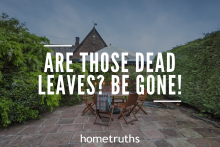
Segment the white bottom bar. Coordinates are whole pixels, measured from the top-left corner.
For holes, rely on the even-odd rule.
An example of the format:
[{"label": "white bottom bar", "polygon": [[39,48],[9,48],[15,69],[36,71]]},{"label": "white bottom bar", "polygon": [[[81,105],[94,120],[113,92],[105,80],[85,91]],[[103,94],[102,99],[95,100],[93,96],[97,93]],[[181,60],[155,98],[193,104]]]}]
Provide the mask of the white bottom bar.
[{"label": "white bottom bar", "polygon": [[181,100],[154,100],[154,102],[181,102]]}]

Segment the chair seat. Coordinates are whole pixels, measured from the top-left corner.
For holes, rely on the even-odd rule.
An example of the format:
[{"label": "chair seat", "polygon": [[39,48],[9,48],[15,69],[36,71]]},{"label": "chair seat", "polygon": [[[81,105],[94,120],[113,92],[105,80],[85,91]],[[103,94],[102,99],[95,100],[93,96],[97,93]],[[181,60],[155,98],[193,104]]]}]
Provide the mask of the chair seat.
[{"label": "chair seat", "polygon": [[118,107],[122,107],[124,110],[125,106],[126,108],[126,109],[130,109],[134,106],[129,106],[126,107],[126,105],[126,103],[120,103],[119,102]]}]

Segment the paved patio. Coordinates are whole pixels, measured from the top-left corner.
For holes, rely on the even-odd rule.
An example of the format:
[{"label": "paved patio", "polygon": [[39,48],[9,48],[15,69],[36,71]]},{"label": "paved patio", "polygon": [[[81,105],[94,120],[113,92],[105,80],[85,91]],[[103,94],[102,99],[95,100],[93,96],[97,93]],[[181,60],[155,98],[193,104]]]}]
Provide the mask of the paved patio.
[{"label": "paved patio", "polygon": [[[79,105],[66,107],[56,108],[54,112],[48,112],[42,115],[42,120],[31,120],[24,124],[12,125],[6,129],[2,128],[0,130],[0,147],[27,146],[39,146],[70,147],[98,146],[102,147],[111,146],[130,146],[134,147],[138,146],[149,147],[200,147],[220,147],[220,129],[198,119],[190,117],[185,113],[178,110],[152,108],[144,106],[144,109],[149,113],[146,115],[140,111],[137,115],[139,120],[129,125],[125,124],[123,118],[117,120],[118,114],[114,114],[114,120],[109,127],[105,126],[95,125],[93,124],[95,117],[90,111],[85,116],[81,116],[81,112],[85,106],[83,103]],[[140,140],[140,144],[134,143],[118,143],[120,142],[112,143],[80,143],[80,137],[81,133],[84,136],[102,136],[100,137],[118,136],[123,137],[130,134],[135,137],[138,136]]]}]

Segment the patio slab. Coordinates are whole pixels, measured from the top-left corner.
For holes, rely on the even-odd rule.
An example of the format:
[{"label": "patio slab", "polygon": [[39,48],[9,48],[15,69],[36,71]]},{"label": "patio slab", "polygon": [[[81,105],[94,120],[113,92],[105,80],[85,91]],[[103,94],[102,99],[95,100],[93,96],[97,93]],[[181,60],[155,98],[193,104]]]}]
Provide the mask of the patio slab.
[{"label": "patio slab", "polygon": [[143,134],[145,135],[146,139],[162,139],[167,138],[158,130],[142,130]]},{"label": "patio slab", "polygon": [[99,125],[89,124],[85,124],[84,129],[84,131],[88,132],[91,131],[103,131],[103,127],[102,129],[103,126]]},{"label": "patio slab", "polygon": [[217,147],[220,145],[216,143],[211,141],[212,140],[210,140],[206,138],[191,138],[187,140],[189,141],[187,142],[189,142],[194,145],[198,147]]},{"label": "patio slab", "polygon": [[202,135],[196,132],[189,128],[180,128],[182,129],[178,129],[176,130],[185,136],[185,137],[190,138],[202,138]]},{"label": "patio slab", "polygon": [[55,123],[58,124],[73,124],[73,123],[75,119],[73,118],[61,118]]},{"label": "patio slab", "polygon": [[44,125],[52,125],[56,124],[56,122],[60,119],[58,118],[53,118],[51,119],[47,119],[41,124]]},{"label": "patio slab", "polygon": [[49,134],[43,142],[42,145],[63,145],[69,143],[72,133],[63,133],[61,134]]},{"label": "patio slab", "polygon": [[83,129],[83,124],[72,124],[70,125],[62,125],[59,131],[60,133],[67,132],[71,132],[82,131]]},{"label": "patio slab", "polygon": [[150,129],[148,130],[157,129],[161,129],[162,127],[160,125],[159,126],[157,122],[140,122],[141,129]]},{"label": "patio slab", "polygon": [[144,141],[141,140],[139,144],[140,146],[141,147],[157,147],[152,141],[148,140],[142,140]]},{"label": "patio slab", "polygon": [[15,135],[22,131],[22,130],[26,128],[27,127],[21,124],[15,124],[17,125],[13,125],[6,127],[8,128],[2,128],[2,131],[0,132],[0,136],[3,135],[7,136],[8,135]]},{"label": "patio slab", "polygon": [[184,136],[183,135],[179,133],[174,130],[170,129],[159,129],[160,132],[165,136],[167,137],[165,138],[183,138]]},{"label": "patio slab", "polygon": [[76,118],[74,123],[87,123],[88,122],[88,118],[80,117],[82,118],[79,117],[77,118]]},{"label": "patio slab", "polygon": [[9,144],[18,137],[16,136],[1,136],[0,139],[0,146],[3,147],[7,146]]},{"label": "patio slab", "polygon": [[220,129],[214,128],[194,128],[193,130],[197,132],[205,137],[220,137]]},{"label": "patio slab", "polygon": [[190,143],[186,140],[185,139],[181,139],[177,138],[179,139],[166,139],[166,141],[170,144],[175,147],[196,147],[194,145]]},{"label": "patio slab", "polygon": [[[23,124],[15,124],[5,128],[0,128],[0,146],[8,147],[21,145],[25,146],[60,147],[82,147],[86,146],[97,147],[97,146],[104,147],[108,146],[119,147],[143,147],[147,146],[152,147],[174,147],[172,146],[184,147],[215,146],[220,144],[220,129],[217,128],[208,123],[198,119],[190,117],[182,111],[145,107],[147,106],[142,107],[147,111],[148,115],[144,114],[141,110],[137,113],[138,121],[135,121],[129,124],[126,124],[123,118],[117,120],[118,114],[113,114],[114,121],[108,126],[103,126],[94,124],[95,116],[91,112],[87,112],[84,116],[81,116],[82,111],[85,106],[83,103],[78,105],[61,107],[56,108],[54,112],[47,112],[42,115],[42,120],[31,120]],[[94,143],[85,143],[81,142],[81,135],[84,137],[120,137],[121,141],[116,138],[115,144],[108,141],[106,143],[98,142],[97,138]],[[129,135],[132,137],[139,137],[139,143],[134,142],[128,143],[119,143],[125,141],[122,139]],[[127,118],[132,120],[133,116],[132,115]],[[104,123],[106,120],[102,120]]]},{"label": "patio slab", "polygon": [[173,147],[169,144],[164,140],[154,140],[154,144],[158,147]]},{"label": "patio slab", "polygon": [[10,144],[9,147],[20,146],[31,146],[29,147],[33,146],[40,145],[44,139],[47,135],[23,135],[25,136],[20,136],[14,141],[12,141],[14,142]]},{"label": "patio slab", "polygon": [[19,133],[19,135],[23,135],[36,134],[44,127],[42,126],[29,126],[27,127]]},{"label": "patio slab", "polygon": [[53,125],[49,126],[44,126],[44,128],[38,133],[41,134],[54,133],[56,133],[59,129],[61,126],[62,125]]}]

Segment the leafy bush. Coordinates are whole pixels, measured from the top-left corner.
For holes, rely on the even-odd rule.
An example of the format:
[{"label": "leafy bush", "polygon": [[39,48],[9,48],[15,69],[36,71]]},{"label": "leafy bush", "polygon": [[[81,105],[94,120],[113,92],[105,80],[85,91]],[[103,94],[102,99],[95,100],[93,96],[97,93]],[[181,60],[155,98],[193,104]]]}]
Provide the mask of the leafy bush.
[{"label": "leafy bush", "polygon": [[[86,72],[82,72],[82,67],[81,63],[74,63],[70,65],[70,69],[73,69],[73,72],[66,72],[66,64],[64,61],[63,64],[64,72],[59,72],[55,73],[55,77],[58,77],[58,75],[63,75],[63,79],[65,88],[65,95],[61,95],[61,99],[60,101],[61,105],[68,105],[70,106],[78,103],[81,102],[82,98],[79,94],[78,96],[78,75],[85,75],[86,78],[88,74],[87,69]],[[73,95],[72,96],[69,92],[68,82],[67,79],[67,75],[70,75],[71,78],[71,80],[73,75],[76,75],[74,89]],[[82,81],[85,85],[86,88],[87,84],[86,79],[84,82]],[[56,88],[56,85],[55,86]]]},{"label": "leafy bush", "polygon": [[[163,73],[160,71],[154,74],[165,75],[182,75],[181,86],[181,95],[176,94],[176,95],[166,95],[172,99],[181,99],[183,102],[196,107],[202,112],[206,112],[211,113],[219,117],[220,115],[220,51],[220,31],[216,31],[209,34],[205,34],[205,38],[195,40],[184,45],[176,47],[168,51],[174,53],[175,57],[175,69],[172,73],[165,72]],[[175,84],[173,91],[179,91],[177,77],[176,80],[173,80]],[[166,56],[166,51],[163,55],[164,66],[167,61]],[[156,61],[157,57],[155,57],[153,64],[155,69]],[[168,87],[168,78],[166,82]],[[166,65],[165,70],[166,72]],[[168,88],[167,91],[168,94]]]},{"label": "leafy bush", "polygon": [[[0,125],[6,126],[13,122],[23,122],[29,119],[37,118],[39,117],[39,113],[48,109],[52,110],[54,106],[58,106],[60,98],[60,95],[38,95],[38,75],[43,75],[45,78],[47,74],[42,72],[45,61],[46,53],[51,51],[50,49],[44,47],[43,43],[49,44],[49,40],[46,38],[37,36],[28,32],[28,30],[23,23],[20,23],[17,19],[13,18],[9,18],[7,14],[3,13],[0,20],[0,82]],[[47,87],[47,80],[43,77],[43,88],[46,89]]]}]

